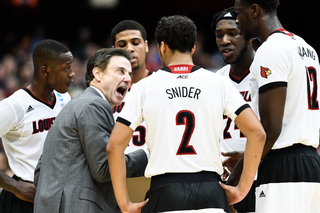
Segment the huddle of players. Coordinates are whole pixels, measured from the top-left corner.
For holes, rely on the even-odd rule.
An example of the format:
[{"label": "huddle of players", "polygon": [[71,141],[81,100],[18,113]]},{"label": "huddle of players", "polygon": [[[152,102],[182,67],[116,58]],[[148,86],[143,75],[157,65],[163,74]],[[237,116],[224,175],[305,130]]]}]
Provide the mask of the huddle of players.
[{"label": "huddle of players", "polygon": [[[131,61],[132,69],[140,72],[134,72],[132,94],[128,95],[125,110],[119,115],[115,129],[110,138],[107,150],[114,190],[119,206],[124,213],[127,209],[122,204],[121,190],[117,187],[119,182],[115,179],[117,159],[111,154],[117,151],[113,146],[118,143],[127,146],[129,141],[118,141],[118,136],[130,128],[137,131],[130,137],[129,147],[148,145],[151,155],[145,174],[151,177],[151,188],[147,195],[149,200],[133,207],[140,209],[145,205],[142,212],[178,212],[184,210],[197,210],[201,212],[229,212],[228,199],[230,205],[242,199],[249,190],[248,184],[243,184],[246,189],[239,188],[238,182],[245,181],[240,177],[242,169],[244,174],[248,174],[249,166],[252,181],[252,170],[245,155],[243,162],[243,151],[248,157],[255,152],[255,158],[262,158],[256,182],[254,182],[248,195],[243,201],[234,206],[240,212],[317,212],[320,204],[320,158],[316,152],[319,142],[319,130],[318,79],[317,72],[319,68],[318,57],[313,48],[298,36],[283,29],[276,15],[278,0],[259,1],[237,0],[234,7],[216,14],[213,19],[212,28],[216,36],[217,45],[227,65],[217,72],[221,75],[227,77],[229,81],[194,65],[191,60],[196,36],[196,29],[194,23],[186,17],[179,16],[163,17],[160,21],[156,30],[156,37],[159,49],[159,54],[164,67],[144,80],[138,81],[151,74],[145,67],[144,59],[148,49],[145,30],[140,27],[131,29],[122,24],[127,30],[118,29],[117,35],[123,34],[114,46],[127,49],[134,56]],[[201,88],[197,99],[185,101],[175,97],[175,105],[169,105],[167,92],[163,98],[159,92],[159,79],[164,88],[189,85],[187,88]],[[250,122],[255,122],[245,101],[249,103],[261,122],[267,136],[263,151],[261,144],[253,151],[254,143],[251,139],[251,132],[259,130],[246,126]],[[210,103],[207,97],[218,95],[217,100],[229,102],[225,105],[197,112],[198,103]],[[190,27],[188,39],[179,41],[167,40],[170,35],[174,38],[172,32],[181,33],[172,23],[178,23],[182,26]],[[194,189],[184,190],[186,183],[189,187],[195,183],[201,188],[196,196],[204,196],[203,200],[199,201],[195,198],[190,199],[190,195],[194,196]],[[227,185],[220,183],[220,175],[225,179],[231,170],[235,171],[228,178]],[[152,94],[168,105],[163,107],[152,98]],[[220,113],[222,119],[208,116],[215,110]],[[262,44],[255,53],[256,43],[252,38],[257,38]],[[177,140],[179,134],[184,136],[177,141],[178,147],[169,144]],[[302,52],[307,49],[313,52],[313,58]],[[158,188],[164,185],[170,185],[168,192]],[[206,143],[207,138],[198,135],[208,135],[213,146]],[[214,158],[208,156],[207,150],[214,150]],[[186,61],[172,60],[177,54]],[[204,134],[196,126],[206,126]],[[183,125],[183,129],[174,131],[176,125]],[[210,81],[216,81],[217,86],[209,87]],[[219,134],[210,134],[210,127]],[[224,169],[219,165],[220,157],[223,162]],[[185,44],[190,45],[185,49],[179,48]],[[235,96],[235,87],[241,95]],[[213,186],[207,185],[207,181],[214,182]],[[169,126],[154,125],[158,122]],[[124,21],[131,26],[133,21]],[[213,95],[214,91],[224,91]],[[148,140],[144,139],[148,130]],[[176,122],[171,124],[172,116]],[[201,145],[195,141],[204,141]],[[203,180],[194,180],[195,176]],[[206,156],[203,160],[198,156]],[[190,178],[186,173],[194,175]],[[262,136],[259,141],[265,141]],[[221,196],[225,198],[218,202]],[[182,79],[176,77],[184,75]],[[226,185],[238,186],[234,188]],[[212,119],[217,119],[217,124]]]},{"label": "huddle of players", "polygon": [[[206,143],[206,139],[197,135],[202,131],[197,129],[195,124],[200,124],[202,128],[210,127],[210,114],[205,107],[199,112],[193,108],[206,90],[221,91],[215,88],[197,86],[194,82],[201,81],[203,85],[208,85],[204,79],[211,79],[204,72],[201,80],[192,80],[202,70],[192,65],[192,61],[180,60],[180,64],[172,59],[178,53],[192,54],[195,49],[179,50],[177,43],[166,37],[162,40],[158,33],[166,33],[172,37],[176,31],[165,26],[175,23],[180,26],[188,25],[186,20],[179,22],[177,17],[164,18],[159,22],[156,32],[160,58],[164,66],[156,75],[147,78],[133,87],[124,110],[120,115],[110,139],[107,150],[114,190],[120,208],[125,212],[143,207],[141,212],[175,212],[190,210],[202,212],[223,212],[236,211],[218,202],[214,202],[216,196],[207,191],[215,190],[219,197],[223,199],[218,189],[213,186],[206,185],[207,177],[213,182],[213,177],[203,171],[214,171],[226,178],[233,170],[227,181],[227,185],[221,184],[227,193],[229,204],[238,203],[243,197],[239,193],[240,183],[247,174],[249,153],[256,152],[256,157],[262,158],[256,180],[251,187],[247,188],[245,194],[250,190],[247,197],[234,207],[240,212],[317,212],[319,208],[320,166],[320,159],[316,149],[319,145],[319,135],[318,76],[319,62],[315,50],[301,38],[284,29],[277,17],[278,0],[261,1],[236,0],[235,7],[219,13],[215,15],[212,25],[218,47],[225,61],[229,64],[217,72],[221,75],[226,76],[252,108],[260,120],[266,133],[266,140],[260,157],[258,145],[253,151],[250,142],[250,134],[241,123],[242,115],[247,112],[243,107],[235,117],[227,113],[225,107],[224,128],[221,127],[220,144],[224,173],[219,168],[207,169],[205,163],[198,159],[199,155],[206,156],[206,152],[199,147],[198,142],[209,150],[215,150]],[[122,157],[117,158],[129,142],[125,139],[119,139],[120,134],[130,135],[129,128],[133,130],[142,121],[146,122],[148,133],[147,143],[150,149],[151,155],[145,174],[151,177],[151,187],[146,196],[147,200],[134,206],[125,195],[122,168]],[[200,88],[202,94],[195,100],[180,99],[183,87],[190,88]],[[186,126],[181,143],[177,138],[174,125],[182,125]],[[151,93],[166,106],[154,106],[158,101],[152,99]],[[198,193],[195,193],[192,184],[200,184]],[[165,119],[176,116],[176,124]],[[215,109],[207,99],[201,106],[208,105]],[[203,195],[211,198],[211,203],[207,204]],[[155,80],[159,80],[161,85],[154,89]],[[176,96],[168,101],[168,97],[172,97],[176,87]],[[211,143],[215,143],[215,136],[211,135]],[[214,99],[214,93],[205,97]],[[158,91],[167,91],[165,96]],[[255,122],[253,117],[246,122]],[[215,128],[219,129],[219,125],[215,123]],[[188,80],[194,83],[189,86]],[[197,177],[204,178],[200,182]],[[200,116],[206,114],[206,119]],[[189,28],[188,33],[194,32]],[[164,128],[160,123],[166,124]],[[172,146],[172,141],[177,142]],[[237,186],[234,188],[226,185]],[[205,131],[205,135],[211,134]],[[170,133],[171,137],[164,133]],[[172,147],[178,147],[177,151]],[[190,172],[193,176],[189,177]]]}]

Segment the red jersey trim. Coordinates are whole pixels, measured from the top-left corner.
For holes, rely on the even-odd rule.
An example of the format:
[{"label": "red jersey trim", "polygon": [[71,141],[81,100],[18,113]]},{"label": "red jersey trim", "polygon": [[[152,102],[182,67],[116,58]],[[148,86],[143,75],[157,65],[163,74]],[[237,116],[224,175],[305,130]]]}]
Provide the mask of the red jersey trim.
[{"label": "red jersey trim", "polygon": [[272,34],[277,33],[282,33],[288,36],[293,37],[294,35],[290,32],[284,29],[285,28],[279,28],[281,29],[277,29],[272,32],[265,40],[266,41]]},{"label": "red jersey trim", "polygon": [[194,66],[195,65],[180,64],[179,65],[175,65],[169,66],[168,67],[171,71],[172,73],[176,74],[180,74],[191,73],[191,71]]},{"label": "red jersey trim", "polygon": [[32,98],[33,98],[38,101],[46,105],[52,109],[54,108],[56,101],[55,95],[52,91],[52,102],[50,103],[47,102],[40,98],[39,98],[35,95],[26,87],[21,89],[25,90]]},{"label": "red jersey trim", "polygon": [[229,75],[230,79],[239,84],[248,74],[249,76],[250,70],[249,68],[240,78],[235,77],[232,73],[232,70],[230,66],[230,70]]}]

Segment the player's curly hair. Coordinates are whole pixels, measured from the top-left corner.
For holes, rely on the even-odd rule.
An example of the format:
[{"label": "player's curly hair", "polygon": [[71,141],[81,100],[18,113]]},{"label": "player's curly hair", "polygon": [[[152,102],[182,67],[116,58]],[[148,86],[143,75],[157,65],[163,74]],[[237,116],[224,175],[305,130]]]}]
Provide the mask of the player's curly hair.
[{"label": "player's curly hair", "polygon": [[270,13],[276,11],[279,5],[279,0],[240,0],[243,2],[248,4],[249,5],[256,4],[260,6],[266,13]]},{"label": "player's curly hair", "polygon": [[197,35],[197,30],[196,26],[192,20],[185,16],[175,15],[176,16],[162,17],[160,20],[155,31],[155,38],[158,44],[160,45],[162,41],[166,43],[171,50],[177,50],[182,53],[191,52],[195,44]]},{"label": "player's curly hair", "polygon": [[114,56],[122,56],[126,58],[130,61],[132,58],[130,52],[124,49],[112,48],[103,48],[99,50],[96,53],[90,57],[87,63],[87,70],[85,74],[85,78],[87,87],[89,87],[91,81],[93,80],[94,76],[92,72],[92,70],[95,68],[93,67],[98,67],[102,70],[105,70],[107,67],[111,58]]},{"label": "player's curly hair", "polygon": [[115,45],[116,35],[121,32],[128,30],[136,30],[140,31],[142,37],[145,42],[147,39],[147,33],[144,27],[139,23],[133,20],[125,20],[120,22],[112,29],[110,37],[111,37],[112,43],[114,45]]}]

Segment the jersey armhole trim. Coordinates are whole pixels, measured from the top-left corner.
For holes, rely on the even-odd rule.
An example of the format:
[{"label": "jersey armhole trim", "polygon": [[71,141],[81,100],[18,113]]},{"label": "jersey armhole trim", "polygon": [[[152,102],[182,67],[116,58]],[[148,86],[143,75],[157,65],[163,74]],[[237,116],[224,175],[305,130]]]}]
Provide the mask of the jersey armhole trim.
[{"label": "jersey armhole trim", "polygon": [[273,83],[269,83],[260,87],[259,89],[259,93],[263,92],[264,91],[269,88],[277,86],[283,86],[287,87],[287,82],[271,82]]},{"label": "jersey armhole trim", "polygon": [[249,104],[245,104],[241,106],[235,113],[237,116],[244,110],[247,108],[250,108],[250,105]]},{"label": "jersey armhole trim", "polygon": [[119,117],[116,119],[116,121],[121,123],[129,127],[130,127],[131,124],[132,123],[123,118]]}]

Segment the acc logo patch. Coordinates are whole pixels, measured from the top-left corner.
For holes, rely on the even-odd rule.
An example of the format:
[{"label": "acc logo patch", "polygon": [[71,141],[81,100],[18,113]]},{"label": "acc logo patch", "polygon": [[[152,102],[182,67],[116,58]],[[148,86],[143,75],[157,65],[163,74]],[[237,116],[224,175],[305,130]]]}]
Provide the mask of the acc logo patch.
[{"label": "acc logo patch", "polygon": [[269,78],[267,77],[272,74],[271,70],[268,68],[267,68],[260,66],[261,70],[261,76],[265,78]]}]

